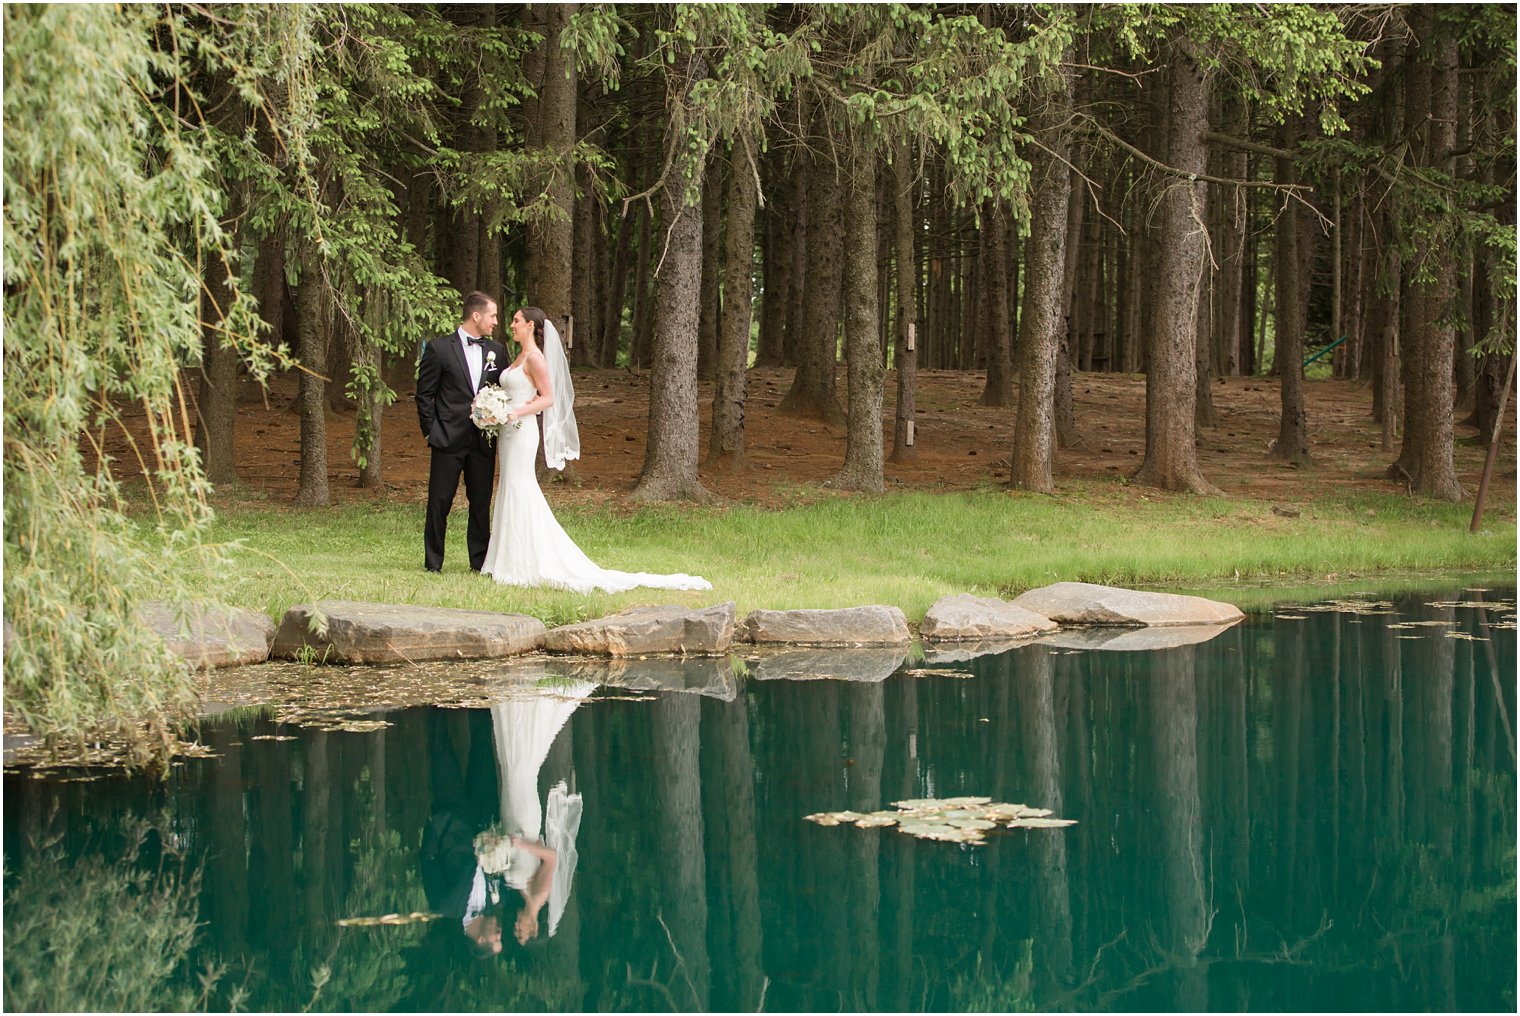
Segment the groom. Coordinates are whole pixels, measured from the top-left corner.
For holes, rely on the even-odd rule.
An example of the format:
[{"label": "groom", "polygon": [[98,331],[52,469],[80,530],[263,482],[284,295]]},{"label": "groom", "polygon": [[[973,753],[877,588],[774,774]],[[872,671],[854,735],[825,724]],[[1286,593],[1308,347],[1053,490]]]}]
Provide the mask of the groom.
[{"label": "groom", "polygon": [[465,297],[460,324],[455,332],[426,341],[419,365],[416,398],[421,431],[431,449],[431,458],[425,531],[425,568],[430,572],[442,572],[447,521],[462,472],[469,508],[467,544],[472,571],[480,571],[488,548],[490,527],[489,505],[495,473],[494,449],[469,417],[472,402],[481,385],[496,384],[509,359],[505,346],[489,338],[497,325],[498,311],[495,301],[478,290]]}]

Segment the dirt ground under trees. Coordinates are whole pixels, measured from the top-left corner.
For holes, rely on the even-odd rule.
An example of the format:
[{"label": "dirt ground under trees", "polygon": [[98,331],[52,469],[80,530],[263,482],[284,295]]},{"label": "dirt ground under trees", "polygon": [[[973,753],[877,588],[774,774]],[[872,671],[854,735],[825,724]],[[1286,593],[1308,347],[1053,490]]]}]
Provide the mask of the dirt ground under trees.
[{"label": "dirt ground under trees", "polygon": [[[1274,379],[1233,377],[1215,381],[1214,396],[1221,425],[1201,431],[1199,450],[1203,474],[1227,494],[1290,504],[1338,492],[1401,490],[1383,474],[1398,451],[1382,451],[1380,427],[1370,418],[1371,387],[1349,381],[1321,380],[1306,383],[1313,466],[1297,469],[1270,459],[1267,449],[1278,428],[1279,390]],[[1008,480],[1014,410],[978,406],[985,376],[979,372],[921,371],[918,389],[917,459],[908,463],[886,463],[887,490],[957,491]],[[845,449],[845,427],[780,415],[776,407],[790,386],[792,369],[751,370],[745,439],[752,469],[741,473],[701,472],[707,488],[733,499],[775,506],[796,502],[800,487],[819,484],[841,467]],[[576,371],[576,410],[584,449],[570,482],[553,484],[549,492],[555,504],[624,503],[643,464],[647,426],[648,373],[619,370]],[[1134,473],[1144,454],[1145,379],[1139,375],[1077,374],[1072,382],[1081,444],[1057,452],[1057,490],[1063,482],[1117,480]],[[219,492],[218,502],[281,501],[294,497],[299,476],[299,428],[293,376],[275,378],[265,393],[249,380],[242,381],[236,439],[239,486]],[[429,457],[416,421],[412,390],[407,386],[384,414],[382,437],[384,493],[360,488],[351,450],[354,413],[328,412],[330,491],[336,504],[382,497],[417,502],[425,497]],[[1515,408],[1511,399],[1494,483],[1485,512],[1513,520],[1516,506]],[[1476,427],[1457,426],[1456,466],[1470,504],[1475,493],[1486,449],[1476,444]],[[895,377],[888,373],[883,439],[890,453]],[[119,433],[109,439],[110,450],[124,471],[135,457]],[[703,455],[710,421],[711,384],[701,384]],[[1158,496],[1154,489],[1123,487],[1135,499]],[[841,368],[838,397],[846,398]]]}]

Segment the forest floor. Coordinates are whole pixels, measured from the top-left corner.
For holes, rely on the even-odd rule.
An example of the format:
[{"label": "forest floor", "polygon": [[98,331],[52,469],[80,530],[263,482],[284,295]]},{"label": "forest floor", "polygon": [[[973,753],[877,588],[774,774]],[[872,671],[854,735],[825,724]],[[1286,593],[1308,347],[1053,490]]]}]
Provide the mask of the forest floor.
[{"label": "forest floor", "polygon": [[[1310,380],[1306,386],[1312,465],[1298,469],[1268,457],[1279,419],[1279,385],[1271,378],[1229,378],[1214,381],[1214,398],[1220,424],[1202,431],[1199,449],[1202,472],[1227,495],[1270,501],[1289,507],[1327,495],[1400,490],[1384,473],[1398,451],[1382,451],[1380,426],[1371,419],[1371,386],[1343,380]],[[911,463],[886,463],[887,490],[951,491],[1002,483],[1008,479],[1014,410],[979,406],[984,374],[924,370],[919,374],[916,458]],[[735,474],[702,470],[703,484],[719,494],[756,505],[779,507],[824,494],[818,487],[844,462],[845,427],[785,416],[776,409],[791,383],[791,369],[751,369],[745,440],[752,469]],[[583,450],[570,482],[553,484],[549,492],[552,503],[621,507],[644,462],[647,426],[648,372],[620,370],[576,370],[576,410]],[[1078,373],[1072,380],[1080,443],[1056,454],[1056,487],[1064,495],[1143,500],[1170,495],[1122,483],[1143,460],[1145,436],[1145,378],[1139,375]],[[299,480],[299,428],[293,376],[275,378],[266,390],[244,380],[235,438],[240,484],[218,493],[218,505],[289,500]],[[424,500],[429,452],[418,431],[410,386],[383,415],[382,444],[386,500]],[[357,488],[358,470],[351,456],[354,413],[328,412],[328,457],[332,498],[340,504],[374,498],[377,492]],[[1516,513],[1515,408],[1512,399],[1487,514],[1513,521]],[[1472,503],[1485,455],[1473,426],[1457,426],[1456,469]],[[888,372],[884,421],[886,450],[890,452],[896,378]],[[710,425],[711,384],[700,385],[703,455]],[[135,458],[119,433],[110,449],[122,469]],[[839,397],[846,398],[841,368]]]}]

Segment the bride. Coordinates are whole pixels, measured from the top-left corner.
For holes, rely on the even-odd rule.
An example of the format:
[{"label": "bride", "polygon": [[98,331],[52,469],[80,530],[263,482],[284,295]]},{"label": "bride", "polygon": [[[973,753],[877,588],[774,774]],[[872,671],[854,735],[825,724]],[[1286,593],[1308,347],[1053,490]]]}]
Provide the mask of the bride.
[{"label": "bride", "polygon": [[580,442],[573,411],[574,395],[567,362],[556,329],[539,308],[527,307],[515,313],[509,327],[522,352],[501,375],[499,383],[515,405],[498,434],[498,474],[489,544],[481,572],[502,584],[555,587],[581,593],[593,591],[620,592],[642,586],[670,589],[707,590],[713,586],[700,577],[683,574],[630,573],[600,568],[581,551],[557,522],[536,480],[535,463],[539,444],[537,414],[543,413],[545,460],[550,469],[563,469],[566,461],[580,457]]}]

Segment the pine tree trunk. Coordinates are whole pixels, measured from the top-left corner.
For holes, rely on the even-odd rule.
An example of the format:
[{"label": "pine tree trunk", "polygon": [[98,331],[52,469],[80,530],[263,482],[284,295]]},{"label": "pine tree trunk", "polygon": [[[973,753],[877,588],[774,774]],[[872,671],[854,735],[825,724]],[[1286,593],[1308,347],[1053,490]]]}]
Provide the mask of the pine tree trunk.
[{"label": "pine tree trunk", "polygon": [[[1240,375],[1245,358],[1241,354],[1242,318],[1242,301],[1244,280],[1247,195],[1241,188],[1219,189],[1220,265],[1214,309],[1216,362],[1218,374]],[[1244,151],[1230,150],[1222,158],[1224,176],[1235,179],[1246,179],[1249,157]],[[1244,137],[1249,126],[1249,112],[1244,100],[1237,100],[1239,114],[1231,128],[1237,136]]]},{"label": "pine tree trunk", "polygon": [[1013,405],[1011,348],[1010,295],[1005,285],[1008,277],[1007,231],[1001,208],[997,203],[990,200],[983,203],[982,227],[983,243],[986,325],[985,343],[986,359],[986,381],[979,405],[1005,408]]},{"label": "pine tree trunk", "polygon": [[714,376],[721,309],[720,260],[722,224],[722,197],[723,177],[717,160],[711,160],[708,166],[702,206],[703,223],[701,301],[698,332],[698,376],[702,379],[710,379]]},{"label": "pine tree trunk", "polygon": [[[196,401],[195,447],[199,452],[206,479],[214,485],[237,483],[235,436],[239,355],[222,326],[233,295],[229,283],[237,280],[234,266],[219,256],[211,256],[203,265],[203,287],[200,298],[203,358]],[[232,235],[247,199],[241,186],[230,189],[228,214],[221,225]],[[218,126],[235,129],[246,120],[245,105],[232,101],[229,87],[223,89],[223,99],[229,109],[226,120]]]},{"label": "pine tree trunk", "polygon": [[[756,351],[756,367],[777,367],[781,365],[789,295],[791,255],[789,245],[784,243],[782,231],[788,216],[785,206],[779,203],[779,197],[787,192],[780,180],[781,155],[773,151],[765,155],[759,162],[765,173],[765,192],[773,195],[760,215],[763,225],[761,250],[763,287],[762,304]],[[743,170],[753,173],[753,167],[746,165]]]},{"label": "pine tree trunk", "polygon": [[[700,307],[702,241],[701,178],[695,182],[699,190],[692,203],[687,204],[687,181],[674,172],[659,191],[662,220],[668,224],[663,264],[656,279],[647,449],[642,471],[632,496],[635,501],[693,500],[706,503],[714,498],[698,481],[700,430],[697,384],[697,330]],[[669,70],[681,110],[689,104],[692,86],[707,74],[703,60],[693,55],[684,74]],[[684,130],[684,115],[669,114],[666,127],[679,140]]]},{"label": "pine tree trunk", "polygon": [[956,264],[961,268],[956,274],[958,282],[956,309],[955,354],[951,362],[955,370],[970,371],[978,368],[977,357],[978,323],[981,294],[977,279],[981,266],[981,259],[977,254],[976,235],[969,223],[961,223],[956,232]]},{"label": "pine tree trunk", "polygon": [[1056,447],[1073,447],[1080,441],[1076,429],[1072,383],[1072,347],[1076,305],[1078,256],[1080,252],[1080,238],[1085,217],[1085,200],[1080,175],[1073,169],[1068,171],[1068,238],[1066,242],[1063,276],[1064,299],[1055,366],[1054,409]]},{"label": "pine tree trunk", "polygon": [[235,483],[239,480],[236,466],[235,433],[237,402],[237,383],[240,359],[236,350],[217,325],[224,318],[229,295],[225,284],[232,269],[219,259],[214,259],[206,265],[207,275],[201,301],[203,329],[203,360],[197,400],[197,422],[194,439],[208,481],[217,485]]},{"label": "pine tree trunk", "polygon": [[783,251],[790,254],[789,276],[790,284],[787,289],[787,317],[782,343],[783,365],[796,367],[801,361],[801,347],[809,294],[814,290],[807,275],[809,238],[822,236],[811,228],[807,218],[808,184],[812,170],[813,159],[800,157],[794,160],[791,177],[787,185],[786,219],[782,234],[785,241]]},{"label": "pine tree trunk", "polygon": [[628,360],[629,366],[640,369],[647,367],[650,360],[653,328],[652,323],[654,300],[651,274],[659,256],[654,247],[654,216],[652,210],[641,203],[638,213],[639,229],[636,254],[637,266],[634,276],[635,288],[634,294],[633,327]]},{"label": "pine tree trunk", "polygon": [[839,423],[845,420],[835,392],[840,301],[843,267],[834,243],[810,242],[815,238],[839,237],[843,234],[839,174],[835,165],[815,160],[810,173],[807,225],[810,236],[807,252],[807,283],[802,326],[797,345],[798,363],[792,386],[778,408],[784,414]]},{"label": "pine tree trunk", "polygon": [[[592,194],[590,174],[583,171],[578,171],[582,196],[574,199],[573,244],[573,280],[570,308],[574,318],[573,345],[567,352],[570,362],[578,367],[597,363],[597,315],[595,310],[601,298],[600,285],[603,277],[600,264],[595,257],[596,197]],[[569,342],[572,334],[568,328],[562,336]]]},{"label": "pine tree trunk", "polygon": [[[1304,357],[1309,288],[1309,274],[1312,268],[1312,226],[1302,205],[1295,200],[1280,215],[1275,259],[1276,275],[1276,342],[1274,358],[1280,377],[1280,431],[1271,449],[1271,456],[1296,466],[1308,465],[1311,461],[1302,362]],[[1297,182],[1297,172],[1290,159],[1278,158],[1278,180],[1288,183]],[[1289,151],[1297,142],[1297,131],[1291,120],[1282,130],[1279,147]]]},{"label": "pine tree trunk", "polygon": [[303,238],[298,243],[300,278],[295,294],[297,318],[297,356],[306,369],[299,371],[297,403],[300,417],[300,479],[294,505],[306,507],[327,506],[330,502],[327,467],[325,384],[319,373],[326,361],[327,328],[320,256],[313,242]]},{"label": "pine tree trunk", "polygon": [[[910,163],[912,147],[904,140],[898,142],[893,161],[892,189],[894,214],[892,222],[898,321],[895,332],[894,360],[896,371],[897,393],[891,462],[908,462],[917,458],[917,448],[909,429],[915,426],[918,362],[917,311],[918,289],[918,263],[915,251],[916,215],[914,203],[916,184]],[[910,331],[913,335],[912,349],[909,343]]]},{"label": "pine tree trunk", "polygon": [[[1218,416],[1212,397],[1212,379],[1217,363],[1214,348],[1215,303],[1218,297],[1219,272],[1217,268],[1218,256],[1214,253],[1218,248],[1221,188],[1211,188],[1206,197],[1207,213],[1204,221],[1210,245],[1209,264],[1200,284],[1199,305],[1196,317],[1195,352],[1196,386],[1195,429],[1217,426]],[[1216,154],[1211,161],[1219,160]],[[1215,167],[1206,162],[1212,171]]]},{"label": "pine tree trunk", "polygon": [[[358,407],[358,416],[368,421],[368,434],[364,435],[363,462],[361,466],[357,485],[361,488],[383,492],[382,467],[382,424],[385,405],[378,388],[367,388],[361,392]],[[383,352],[373,343],[361,339],[356,350],[356,361],[359,366],[373,368],[377,379]]]},{"label": "pine tree trunk", "polygon": [[[1452,502],[1460,501],[1464,493],[1455,471],[1454,459],[1452,359],[1455,332],[1442,313],[1455,293],[1454,251],[1448,243],[1425,252],[1432,260],[1430,282],[1412,282],[1407,299],[1411,304],[1405,352],[1410,365],[1406,390],[1404,447],[1395,469],[1403,470],[1414,492]],[[1423,54],[1413,62],[1424,66],[1423,73],[1409,76],[1410,86],[1426,88],[1423,104],[1412,93],[1409,102],[1410,121],[1416,122],[1416,109],[1429,109],[1428,132],[1420,163],[1449,174],[1452,168],[1457,114],[1457,45],[1450,33],[1441,30],[1428,10],[1422,7],[1415,20]]]},{"label": "pine tree trunk", "polygon": [[745,446],[746,377],[753,302],[754,232],[757,197],[756,183],[742,144],[734,145],[734,168],[728,179],[727,231],[724,256],[725,297],[715,361],[715,386],[711,417],[712,423],[707,466],[733,472],[749,469]]},{"label": "pine tree trunk", "polygon": [[[1067,165],[1065,134],[1058,129],[1046,131],[1045,150],[1033,154],[1030,229],[1024,252],[1024,289],[1018,343],[1020,388],[1016,416],[1010,486],[1046,494],[1054,491],[1055,413],[1055,386],[1067,285],[1069,204],[1072,193]],[[1069,100],[1070,72],[1065,70],[1050,100],[1049,123],[1060,124]]]},{"label": "pine tree trunk", "polygon": [[[467,206],[447,210],[446,243],[442,245],[447,264],[447,276],[455,290],[462,294],[479,289],[481,246],[483,220],[479,210]],[[486,97],[480,75],[477,71],[470,75],[459,97],[459,108],[455,114],[458,145],[467,158],[486,150],[481,128],[472,123]],[[473,28],[481,24],[482,6],[454,8],[451,18],[456,26]]]},{"label": "pine tree trunk", "polygon": [[[1156,291],[1151,317],[1154,324],[1147,341],[1147,418],[1145,459],[1135,478],[1139,483],[1171,490],[1215,495],[1220,492],[1204,479],[1197,463],[1194,414],[1196,390],[1194,349],[1199,283],[1206,255],[1199,225],[1205,210],[1203,184],[1193,179],[1164,180],[1154,256]],[[1207,94],[1203,74],[1187,38],[1175,38],[1170,47],[1166,163],[1185,174],[1205,174],[1207,152],[1201,135],[1207,128]]]},{"label": "pine tree trunk", "polygon": [[539,101],[539,143],[556,163],[545,185],[550,201],[563,215],[557,219],[538,223],[528,230],[527,269],[528,284],[527,301],[545,310],[563,337],[572,308],[574,191],[571,152],[576,140],[577,91],[575,53],[561,44],[561,36],[568,23],[572,4],[551,4],[545,12],[544,69]]},{"label": "pine tree trunk", "polygon": [[335,313],[329,326],[326,363],[323,373],[329,379],[325,386],[328,406],[335,413],[348,413],[356,407],[349,390],[351,385],[358,338],[356,328],[344,313]]},{"label": "pine tree trunk", "polygon": [[253,272],[252,293],[258,304],[258,313],[268,328],[263,338],[273,347],[278,348],[285,345],[291,337],[284,333],[285,307],[285,235],[281,230],[259,239]]},{"label": "pine tree trunk", "polygon": [[883,387],[884,369],[878,341],[880,308],[877,299],[876,266],[877,239],[876,160],[863,141],[856,138],[851,155],[851,164],[841,205],[845,213],[844,256],[844,293],[848,394],[846,459],[841,469],[827,483],[833,488],[878,493],[884,490],[882,432]]},{"label": "pine tree trunk", "polygon": [[[512,312],[501,306],[505,296],[503,289],[503,239],[500,230],[491,230],[490,223],[501,211],[501,198],[494,196],[483,199],[479,216],[478,264],[475,288],[485,293],[497,302],[501,311],[496,337],[504,335]],[[496,153],[500,147],[500,135],[494,126],[477,127],[478,150],[483,154]],[[493,3],[479,5],[479,25],[483,28],[494,28],[497,24],[497,5]]]},{"label": "pine tree trunk", "polygon": [[620,345],[627,287],[638,214],[637,209],[631,208],[619,218],[614,263],[603,318],[603,325],[599,348],[600,356],[599,365],[603,367],[615,367],[617,354]]}]

